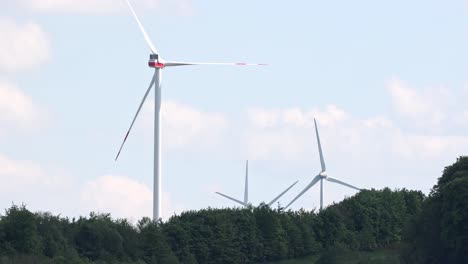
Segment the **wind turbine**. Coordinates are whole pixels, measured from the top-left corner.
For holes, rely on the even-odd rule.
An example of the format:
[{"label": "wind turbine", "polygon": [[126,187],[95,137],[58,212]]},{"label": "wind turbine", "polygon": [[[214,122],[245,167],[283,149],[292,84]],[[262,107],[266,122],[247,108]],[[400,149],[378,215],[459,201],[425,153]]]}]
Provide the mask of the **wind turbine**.
[{"label": "wind turbine", "polygon": [[[245,181],[244,196],[244,200],[243,202],[239,200],[226,195],[219,192],[217,192],[215,193],[235,202],[245,207],[248,207],[249,205],[248,194],[248,159],[246,162],[246,172]],[[296,185],[298,181],[296,181],[290,186],[276,197],[270,202],[266,205],[270,207],[272,205],[281,197],[295,185]]]},{"label": "wind turbine", "polygon": [[320,210],[324,209],[323,208],[323,180],[325,180],[345,186],[359,191],[360,189],[356,187],[336,179],[328,176],[326,172],[326,167],[324,159],[318,131],[317,124],[316,120],[314,118],[315,129],[320,159],[321,165],[321,171],[304,189],[304,190],[299,193],[285,208],[286,209],[313,186],[318,182],[320,181]]},{"label": "wind turbine", "polygon": [[167,61],[163,60],[144,28],[132,6],[128,0],[126,1],[151,51],[148,66],[155,69],[154,74],[148,88],[145,93],[136,113],[126,134],[115,159],[117,160],[140,111],[149,93],[154,85],[155,87],[155,101],[154,108],[155,106],[154,143],[154,169],[153,202],[153,220],[156,221],[160,218],[161,204],[161,128],[160,124],[161,116],[161,90],[162,70],[167,67],[181,66],[200,65],[266,65],[264,64],[230,63],[210,63],[188,62]]}]

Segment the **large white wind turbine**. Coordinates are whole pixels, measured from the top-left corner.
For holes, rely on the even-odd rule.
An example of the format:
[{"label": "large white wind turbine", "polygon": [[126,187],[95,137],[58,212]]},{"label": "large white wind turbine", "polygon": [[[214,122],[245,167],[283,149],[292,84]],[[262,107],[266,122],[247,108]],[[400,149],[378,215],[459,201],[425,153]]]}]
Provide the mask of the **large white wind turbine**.
[{"label": "large white wind turbine", "polygon": [[[244,196],[244,200],[243,202],[239,200],[226,195],[219,192],[216,192],[216,194],[220,195],[237,203],[245,207],[248,207],[249,205],[248,192],[248,159],[246,162],[246,172],[245,181]],[[281,197],[295,185],[296,185],[298,181],[296,181],[290,186],[276,197],[266,205],[270,206],[272,205]]]},{"label": "large white wind turbine", "polygon": [[359,191],[360,189],[356,187],[336,179],[328,176],[326,172],[326,167],[324,159],[319,135],[316,121],[314,118],[315,129],[318,147],[321,165],[321,171],[304,189],[304,190],[299,193],[285,208],[286,209],[313,186],[319,181],[320,181],[320,210],[324,209],[323,208],[323,180],[325,180],[345,186]]},{"label": "large white wind turbine", "polygon": [[149,47],[151,51],[149,62],[148,64],[150,68],[154,68],[155,72],[150,83],[148,88],[145,93],[136,113],[126,134],[116,157],[117,160],[130,132],[141,109],[153,85],[155,86],[155,114],[154,137],[154,177],[153,210],[153,220],[155,221],[160,218],[161,204],[161,128],[160,124],[161,114],[160,110],[161,106],[161,84],[162,70],[167,67],[197,65],[265,65],[263,64],[231,63],[209,63],[187,62],[165,61],[162,58],[149,37],[129,1],[127,0],[126,1]]}]

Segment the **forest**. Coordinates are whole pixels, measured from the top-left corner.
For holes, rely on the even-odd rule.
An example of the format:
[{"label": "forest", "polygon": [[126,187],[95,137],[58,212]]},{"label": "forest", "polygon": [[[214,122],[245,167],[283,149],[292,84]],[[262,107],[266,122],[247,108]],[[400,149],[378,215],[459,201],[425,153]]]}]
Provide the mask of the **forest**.
[{"label": "forest", "polygon": [[7,263],[116,263],[127,264],[184,263],[188,264],[203,263],[266,263],[315,255],[320,256],[316,263],[340,263],[334,258],[340,250],[369,251],[398,246],[400,263],[468,263],[468,211],[468,157],[459,157],[455,163],[445,168],[442,175],[427,196],[420,191],[383,189],[379,190],[363,190],[355,195],[319,211],[283,211],[281,207],[272,209],[264,205],[243,209],[217,209],[209,208],[196,211],[187,211],[171,217],[167,222],[154,222],[147,218],[140,219],[135,225],[124,219],[113,219],[110,214],[92,213],[88,217],[69,218],[42,212],[30,212],[25,205],[13,205],[0,216],[0,264]]}]

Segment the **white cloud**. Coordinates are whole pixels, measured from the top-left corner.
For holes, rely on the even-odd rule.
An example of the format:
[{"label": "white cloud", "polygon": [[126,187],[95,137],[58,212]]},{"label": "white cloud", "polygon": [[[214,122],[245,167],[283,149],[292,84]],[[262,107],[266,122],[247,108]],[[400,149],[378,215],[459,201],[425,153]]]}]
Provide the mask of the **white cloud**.
[{"label": "white cloud", "polygon": [[395,79],[388,83],[387,88],[392,99],[392,102],[396,110],[405,117],[415,120],[419,123],[423,122],[437,125],[444,121],[447,116],[443,109],[445,107],[444,103],[448,100],[449,92],[441,88],[429,88],[419,91],[402,81]]},{"label": "white cloud", "polygon": [[[81,198],[85,208],[91,211],[109,212],[115,217],[124,217],[131,220],[132,222],[136,222],[144,216],[152,217],[152,189],[144,184],[124,176],[106,175],[87,182],[81,192]],[[181,207],[172,204],[169,195],[163,192],[162,199],[162,218],[166,219],[171,216],[174,212],[181,213]]]},{"label": "white cloud", "polygon": [[86,208],[90,208],[91,211],[111,212],[116,217],[136,217],[137,220],[143,216],[150,216],[151,211],[152,193],[150,189],[143,184],[121,176],[109,176],[103,176],[91,181],[87,182],[82,191],[81,196]]},{"label": "white cloud", "polygon": [[313,126],[315,117],[319,121],[324,125],[333,125],[346,119],[348,115],[346,112],[334,105],[327,105],[324,111],[319,110],[319,109],[303,110],[297,107],[284,109],[273,109],[269,110],[261,108],[255,108],[249,109],[247,114],[252,125],[257,128],[268,128],[285,125],[291,125],[297,127]]},{"label": "white cloud", "polygon": [[68,183],[71,178],[59,170],[44,169],[39,163],[29,160],[18,160],[10,158],[0,153],[0,192],[13,192],[16,190],[24,190],[30,188],[36,188],[39,186],[50,186],[52,187]]},{"label": "white cloud", "polygon": [[0,71],[12,72],[29,69],[41,64],[48,60],[50,53],[50,48],[49,41],[47,36],[40,26],[34,23],[18,24],[10,19],[0,18]]},{"label": "white cloud", "polygon": [[[134,223],[144,216],[152,217],[152,189],[144,184],[127,177],[111,175],[102,176],[84,183],[77,182],[77,180],[61,170],[46,168],[37,162],[29,160],[18,160],[10,158],[0,153],[0,208],[7,208],[13,203],[18,204],[25,203],[31,211],[44,210],[56,213],[63,213],[67,216],[87,215],[91,211],[107,213],[111,213],[113,217],[127,218]],[[180,213],[185,208],[178,204],[174,204],[167,193],[163,192],[162,199],[163,210],[162,215],[163,219],[167,219],[175,213]]]},{"label": "white cloud", "polygon": [[39,183],[52,183],[53,179],[48,178],[41,167],[37,164],[33,162],[29,161],[19,161],[11,159],[1,154],[0,155],[0,180],[3,184],[0,184],[0,191],[4,192],[13,190],[21,186],[27,185],[32,186]]},{"label": "white cloud", "polygon": [[433,133],[446,134],[461,129],[467,129],[468,121],[468,111],[465,103],[468,99],[468,95],[466,87],[461,86],[460,88],[455,87],[451,89],[436,86],[432,86],[422,89],[418,89],[407,84],[406,82],[395,79],[392,81],[388,82],[387,89],[391,97],[394,108],[402,119],[402,123],[406,122],[405,127],[411,129],[421,131],[432,131]]},{"label": "white cloud", "polygon": [[[296,193],[302,188],[311,180],[310,176],[317,172],[320,166],[313,124],[313,116],[322,116],[317,118],[324,155],[330,175],[361,188],[380,188],[384,187],[418,189],[428,192],[439,175],[442,168],[457,157],[466,154],[468,147],[468,136],[458,135],[452,129],[442,134],[432,129],[433,123],[421,124],[423,129],[414,131],[413,126],[401,126],[401,121],[380,115],[363,118],[357,117],[338,107],[327,107],[322,110],[305,110],[298,108],[261,110],[261,116],[268,116],[272,115],[276,117],[275,125],[266,127],[261,125],[263,121],[255,117],[256,111],[249,111],[251,119],[244,139],[250,160],[277,161],[277,167],[288,166],[282,172],[298,178],[301,182]],[[339,186],[326,184],[326,202],[342,200],[344,195],[351,195],[355,192]],[[309,194],[299,200],[292,208],[313,208],[318,202],[318,190],[316,186]],[[293,199],[295,195],[287,194],[286,201]],[[449,123],[449,128],[453,128],[453,123]]]},{"label": "white cloud", "polygon": [[[117,12],[126,8],[125,1],[123,0],[44,0],[20,0],[21,5],[30,9],[40,11],[61,12],[85,14],[93,14],[112,13]],[[179,14],[186,15],[192,13],[192,0],[173,0],[169,1],[157,0],[134,0],[130,2],[135,6],[136,9],[142,10],[155,9],[167,11],[174,11]]]},{"label": "white cloud", "polygon": [[[222,136],[228,127],[228,120],[223,114],[219,113],[202,111],[190,106],[173,101],[163,101],[161,110],[162,112],[162,131],[164,138],[164,142],[165,146],[171,149],[178,148],[183,148],[189,146],[208,147],[213,147],[219,144],[223,140]],[[145,123],[146,127],[152,127],[154,122],[154,102],[150,101],[145,107]],[[145,131],[149,131],[147,128]]]},{"label": "white cloud", "polygon": [[414,116],[420,115],[425,113],[430,110],[430,106],[429,102],[427,102],[417,94],[417,92],[400,81],[396,80],[392,80],[388,85],[388,89],[395,105],[397,110],[404,114],[408,114]]},{"label": "white cloud", "polygon": [[263,109],[261,108],[254,108],[248,110],[248,116],[250,120],[251,124],[259,128],[266,128],[273,127],[277,125],[279,121],[280,113],[279,111]]},{"label": "white cloud", "polygon": [[46,115],[44,110],[34,104],[32,98],[20,90],[12,84],[0,80],[0,123],[4,129],[9,126],[17,126],[23,128],[32,128],[38,126],[40,127],[47,120]]},{"label": "white cloud", "polygon": [[275,127],[264,127],[262,121],[256,123],[259,119],[255,117],[258,112],[250,110],[248,114],[254,116],[250,118],[251,125],[246,139],[250,157],[254,159],[286,159],[290,160],[299,159],[307,153],[309,148],[315,149],[315,132],[313,128],[313,117],[316,115],[321,137],[328,143],[327,147],[333,151],[340,150],[351,154],[362,155],[380,155],[384,153],[392,153],[402,158],[428,158],[435,159],[451,153],[458,155],[463,154],[463,149],[468,149],[468,137],[445,134],[433,134],[429,132],[432,124],[428,122],[427,129],[422,133],[417,133],[404,130],[393,121],[383,116],[379,116],[361,119],[352,116],[345,111],[335,106],[329,106],[323,111],[312,110],[312,111],[301,110],[297,108],[281,110],[274,109],[270,112],[265,109],[261,110],[261,116],[275,115],[279,117]]},{"label": "white cloud", "polygon": [[7,208],[13,203],[18,204],[25,203],[29,209],[36,210],[47,210],[53,212],[65,212],[75,214],[70,208],[70,203],[73,199],[73,192],[75,185],[72,178],[66,173],[59,169],[46,167],[35,161],[14,159],[0,153],[0,208]]},{"label": "white cloud", "polygon": [[248,150],[248,156],[253,159],[269,159],[274,157],[282,159],[296,159],[301,157],[309,146],[313,134],[310,134],[310,130],[314,125],[314,118],[318,119],[319,124],[325,126],[334,126],[347,120],[349,115],[343,110],[334,105],[328,105],[323,111],[319,109],[303,110],[299,108],[277,109],[270,110],[261,108],[253,108],[247,111],[250,123],[245,139]]},{"label": "white cloud", "polygon": [[310,121],[308,122],[311,126],[312,124],[312,118],[314,117],[316,118],[318,122],[325,126],[330,126],[335,125],[346,120],[348,118],[348,114],[343,110],[332,104],[327,106],[326,105],[326,109],[324,111],[316,110],[310,111],[307,116],[308,116]]},{"label": "white cloud", "polygon": [[387,118],[382,116],[379,116],[375,117],[363,120],[364,127],[365,126],[371,128],[379,128],[377,127],[386,128],[392,128],[393,126],[393,122]]},{"label": "white cloud", "polygon": [[468,137],[447,135],[443,136],[435,135],[428,135],[414,134],[404,135],[395,133],[394,137],[392,142],[388,142],[391,148],[394,152],[407,159],[419,158],[429,160],[435,160],[440,159],[448,155],[455,157],[462,155],[466,155],[466,149],[468,149]]}]

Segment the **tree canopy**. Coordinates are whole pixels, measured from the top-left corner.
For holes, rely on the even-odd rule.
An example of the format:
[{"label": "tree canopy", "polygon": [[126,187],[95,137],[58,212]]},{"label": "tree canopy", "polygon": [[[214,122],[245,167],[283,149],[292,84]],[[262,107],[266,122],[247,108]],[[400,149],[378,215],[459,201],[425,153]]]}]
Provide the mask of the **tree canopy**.
[{"label": "tree canopy", "polygon": [[468,157],[460,157],[455,163],[445,168],[443,173],[427,198],[424,202],[420,212],[413,220],[407,229],[405,240],[408,242],[408,250],[403,254],[404,258],[407,263],[468,263],[468,218]]},{"label": "tree canopy", "polygon": [[386,189],[363,191],[337,204],[333,204],[320,212],[302,210],[285,212],[262,205],[245,209],[207,209],[185,212],[180,215],[171,217],[168,221],[155,223],[148,218],[143,218],[135,226],[123,219],[112,219],[109,214],[98,214],[92,213],[87,217],[76,219],[63,218],[46,213],[32,213],[24,206],[12,205],[0,219],[0,254],[4,260],[19,256],[35,256],[51,263],[60,263],[64,260],[71,261],[66,263],[87,263],[91,262],[124,263],[254,263],[301,257],[319,253],[322,249],[341,244],[353,249],[368,250],[386,246],[401,239],[405,220],[420,210],[420,205],[424,196],[419,192],[403,190],[395,191]]},{"label": "tree canopy", "polygon": [[31,212],[24,206],[13,205],[0,216],[0,263],[102,263],[141,264],[182,263],[186,264],[243,263],[261,263],[321,254],[320,263],[333,263],[338,252],[371,251],[403,243],[402,260],[407,263],[468,263],[468,166],[468,157],[460,157],[456,162],[446,168],[427,198],[421,191],[381,189],[363,190],[353,196],[331,205],[321,211],[283,211],[281,207],[274,209],[262,204],[257,207],[215,209],[209,208],[196,211],[187,211],[171,217],[167,222],[154,222],[145,217],[133,225],[124,219],[113,219],[109,214],[93,213],[86,217],[72,219],[41,212]]}]

